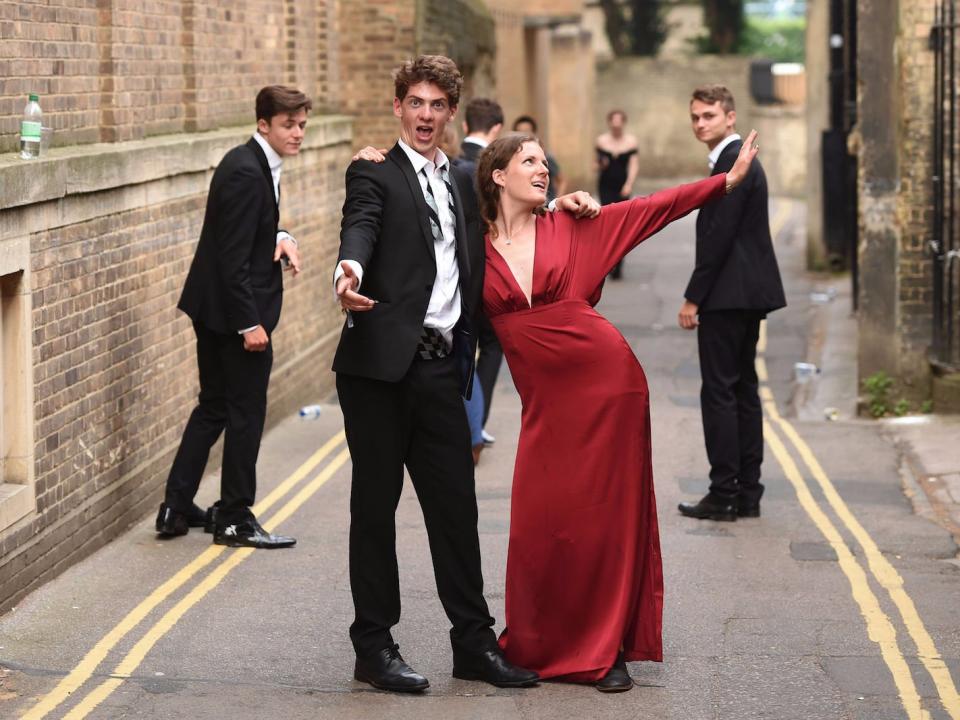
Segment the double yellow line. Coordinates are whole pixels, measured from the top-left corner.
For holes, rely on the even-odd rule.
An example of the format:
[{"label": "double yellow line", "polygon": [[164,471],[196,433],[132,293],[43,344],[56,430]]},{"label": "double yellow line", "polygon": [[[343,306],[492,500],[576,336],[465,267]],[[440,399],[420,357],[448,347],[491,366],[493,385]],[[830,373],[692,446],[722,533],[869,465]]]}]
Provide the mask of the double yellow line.
[{"label": "double yellow line", "polygon": [[[212,545],[157,588],[134,608],[89,651],[66,677],[23,716],[21,720],[40,720],[57,708],[88,681],[113,648],[157,607],[227,550],[226,546]],[[189,592],[152,625],[103,682],[92,690],[63,717],[73,720],[84,718],[130,677],[156,643],[195,605],[214,588],[235,568],[254,552],[251,548],[240,548],[229,554],[228,558],[210,572]],[[290,492],[326,458],[339,449],[345,440],[344,432],[340,431],[320,448],[295,471],[252,509],[260,518]],[[349,451],[344,447],[330,460],[316,476],[262,524],[270,532],[285,521],[349,460]]]},{"label": "double yellow line", "polygon": [[[840,567],[849,582],[852,594],[866,622],[869,638],[877,644],[894,680],[901,702],[910,720],[926,720],[931,716],[924,708],[910,669],[898,643],[896,626],[883,611],[866,573],[837,528],[814,497],[805,479],[780,436],[778,430],[789,440],[837,517],[859,545],[872,577],[887,593],[898,611],[902,622],[917,649],[917,656],[933,681],[942,705],[952,720],[960,720],[960,696],[947,667],[922,621],[914,603],[905,590],[903,578],[882,554],[873,539],[853,514],[807,444],[788,421],[779,414],[773,394],[769,387],[765,355],[767,341],[765,321],[761,326],[756,363],[761,399],[766,416],[763,427],[766,441],[795,491],[800,504],[837,555]],[[777,216],[775,238],[786,221],[787,214],[781,210]]]}]

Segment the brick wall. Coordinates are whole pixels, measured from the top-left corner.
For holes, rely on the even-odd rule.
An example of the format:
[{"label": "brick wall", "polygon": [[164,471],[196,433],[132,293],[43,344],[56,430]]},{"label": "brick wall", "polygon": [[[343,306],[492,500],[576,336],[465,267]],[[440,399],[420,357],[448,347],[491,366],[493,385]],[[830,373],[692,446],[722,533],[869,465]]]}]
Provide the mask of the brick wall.
[{"label": "brick wall", "polygon": [[363,7],[369,3],[324,1],[298,4],[291,0],[249,0],[243,3],[213,3],[191,0],[53,0],[46,3],[3,3],[0,7],[0,92],[0,153],[17,146],[20,114],[29,92],[40,93],[45,125],[54,129],[54,146],[101,141],[122,141],[176,132],[206,130],[235,125],[249,120],[251,96],[263,85],[280,82],[297,83],[313,92],[330,90],[330,17],[338,6]]},{"label": "brick wall", "polygon": [[912,400],[915,407],[930,395],[930,368],[927,355],[932,333],[932,263],[925,250],[932,224],[933,55],[928,44],[934,4],[932,0],[903,0],[895,6],[861,4],[858,22],[859,122],[859,236],[860,306],[858,315],[859,377],[861,381],[881,370],[898,380],[892,396]]},{"label": "brick wall", "polygon": [[932,138],[934,55],[929,49],[928,40],[934,16],[933,2],[913,0],[900,3],[900,22],[903,29],[898,40],[897,54],[902,108],[900,145],[903,161],[900,165],[899,222],[901,229],[897,265],[898,330],[901,361],[899,371],[904,380],[922,385],[914,394],[925,395],[927,390],[925,378],[929,370],[926,354],[932,339],[932,263],[926,251],[932,225]]},{"label": "brick wall", "polygon": [[[423,48],[448,53],[466,64],[468,89],[492,86],[492,22],[475,0],[360,0],[205,2],[186,0],[48,0],[41,3],[0,3],[0,259],[24,252],[32,348],[33,484],[35,511],[0,514],[0,612],[158,507],[167,472],[197,390],[193,331],[175,307],[200,230],[210,176],[226,151],[253,133],[253,98],[258,87],[274,82],[294,83],[316,99],[303,152],[284,167],[282,221],[299,239],[307,270],[286,285],[283,318],[274,338],[275,356],[269,400],[268,425],[308,399],[321,401],[332,391],[333,375],[327,371],[343,320],[329,295],[329,276],[337,250],[344,175],[353,143],[387,143],[396,138],[391,70]],[[55,128],[55,148],[29,164],[16,158],[20,113],[27,93],[39,92],[46,125]]]},{"label": "brick wall", "polygon": [[[97,188],[95,164],[88,164],[86,177],[73,166],[74,181],[91,192],[74,192],[5,210],[3,239],[25,237],[29,240],[32,317],[36,512],[0,533],[0,610],[156,508],[174,451],[197,392],[193,333],[188,319],[175,308],[202,224],[208,185],[214,167],[227,149],[249,138],[250,129],[222,130],[189,143],[142,141],[135,161],[124,164],[118,156],[135,151],[120,145],[105,151],[100,163],[128,167]],[[282,223],[298,236],[305,257],[306,271],[293,282],[287,277],[283,320],[274,336],[275,358],[268,423],[294,410],[304,397],[321,400],[331,393],[332,377],[327,371],[341,320],[329,296],[328,271],[333,264],[343,195],[342,174],[350,155],[350,126],[347,118],[328,117],[311,119],[305,151],[285,165]],[[65,150],[60,158],[41,161],[49,168],[71,162],[71,150]],[[10,176],[24,165],[0,166],[0,176]]]}]

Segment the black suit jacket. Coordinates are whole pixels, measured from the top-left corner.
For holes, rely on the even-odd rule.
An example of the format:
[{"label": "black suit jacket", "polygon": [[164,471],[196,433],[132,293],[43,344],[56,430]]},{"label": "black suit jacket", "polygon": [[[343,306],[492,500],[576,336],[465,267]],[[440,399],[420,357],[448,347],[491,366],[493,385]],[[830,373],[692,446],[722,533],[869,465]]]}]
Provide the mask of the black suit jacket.
[{"label": "black suit jacket", "polygon": [[[385,161],[379,164],[357,160],[348,167],[338,263],[346,258],[358,261],[363,268],[361,293],[378,302],[371,311],[352,313],[353,327],[345,323],[333,363],[333,371],[391,382],[400,381],[413,361],[436,275],[434,242],[422,189],[409,160],[398,143],[390,150]],[[465,395],[469,391],[476,340],[473,318],[481,303],[484,262],[484,248],[472,178],[455,166],[450,171],[456,214],[457,256],[462,307],[461,317],[454,332],[454,353],[459,360]]]},{"label": "black suit jacket", "polygon": [[282,270],[279,262],[274,262],[279,213],[266,154],[252,137],[246,144],[231,149],[217,167],[211,182],[200,239],[177,308],[212,331],[226,335],[259,324],[270,334],[278,323],[282,301]]},{"label": "black suit jacket", "polygon": [[[769,312],[787,305],[769,228],[767,182],[761,163],[755,159],[745,180],[727,196],[710,202],[701,208],[696,223],[696,265],[684,295],[690,301],[697,304],[700,312],[716,310],[743,309]],[[726,172],[732,168],[742,145],[742,141],[734,141],[723,150],[713,170],[712,175]]]},{"label": "black suit jacket", "polygon": [[465,140],[460,143],[461,154],[454,164],[466,172],[471,178],[475,178],[480,154],[484,148],[474,143]]}]

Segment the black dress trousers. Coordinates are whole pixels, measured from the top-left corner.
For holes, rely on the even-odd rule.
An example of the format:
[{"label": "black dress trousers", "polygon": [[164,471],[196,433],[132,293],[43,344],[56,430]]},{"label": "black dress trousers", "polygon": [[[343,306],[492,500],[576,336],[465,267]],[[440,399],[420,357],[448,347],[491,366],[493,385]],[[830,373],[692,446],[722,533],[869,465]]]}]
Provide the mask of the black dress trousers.
[{"label": "black dress trousers", "polygon": [[242,335],[214,333],[195,321],[200,389],[197,405],[189,418],[167,481],[165,500],[168,506],[180,512],[187,512],[190,508],[204,472],[211,447],[224,432],[224,441],[220,503],[217,520],[224,524],[239,522],[252,516],[249,508],[254,504],[256,493],[256,465],[266,414],[267,390],[272,363],[272,343],[262,352],[244,351]]},{"label": "black dress trousers", "polygon": [[700,313],[699,317],[698,346],[702,382],[701,393],[701,408],[706,448],[710,467],[710,493],[725,498],[736,498],[742,504],[758,503],[763,492],[760,476],[763,452],[762,414],[755,363],[760,322],[765,313],[751,310],[719,310]]},{"label": "black dress trousers", "polygon": [[477,524],[478,519],[469,429],[459,388],[461,382],[453,355],[443,359],[415,359],[405,376],[398,382],[388,382],[337,372],[337,386],[353,468],[351,497],[350,576],[356,615],[349,632],[357,655],[363,657],[394,643],[390,629],[400,621],[401,608],[396,549],[395,514],[401,493],[406,465],[423,512],[439,596],[450,622],[453,647],[473,654],[494,646],[493,621],[484,598]]}]

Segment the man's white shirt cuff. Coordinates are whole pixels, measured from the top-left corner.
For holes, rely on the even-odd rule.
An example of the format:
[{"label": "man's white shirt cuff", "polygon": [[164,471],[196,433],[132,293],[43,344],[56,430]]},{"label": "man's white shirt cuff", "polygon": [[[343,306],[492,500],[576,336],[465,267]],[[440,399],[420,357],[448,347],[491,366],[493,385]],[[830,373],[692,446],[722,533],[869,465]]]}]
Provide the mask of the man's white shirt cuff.
[{"label": "man's white shirt cuff", "polygon": [[354,260],[343,260],[337,264],[333,281],[335,299],[336,297],[336,286],[339,279],[344,275],[344,271],[342,267],[342,263],[347,263],[354,272],[358,279],[358,284],[356,289],[359,290],[359,288],[362,283],[363,273],[363,269],[359,262]]}]

